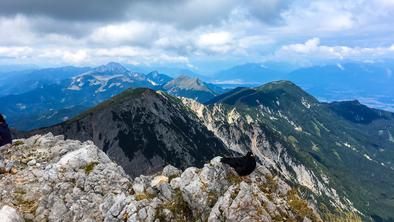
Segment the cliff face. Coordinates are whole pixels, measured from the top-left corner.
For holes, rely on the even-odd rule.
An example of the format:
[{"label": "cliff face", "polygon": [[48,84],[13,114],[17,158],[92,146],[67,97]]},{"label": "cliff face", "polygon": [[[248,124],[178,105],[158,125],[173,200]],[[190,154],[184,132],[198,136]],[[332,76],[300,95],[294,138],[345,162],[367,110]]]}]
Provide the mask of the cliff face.
[{"label": "cliff face", "polygon": [[0,174],[0,187],[4,188],[0,196],[0,215],[9,221],[158,221],[295,221],[321,221],[320,216],[299,196],[297,191],[293,189],[282,180],[274,176],[263,166],[259,165],[254,173],[246,179],[238,177],[232,169],[220,163],[220,157],[215,158],[201,168],[189,167],[184,172],[168,164],[161,172],[148,176],[139,176],[133,180],[125,174],[122,168],[110,160],[106,154],[90,142],[81,142],[73,140],[64,140],[63,136],[54,136],[50,133],[43,136],[36,136],[15,141],[13,146],[8,145],[0,148],[0,155],[6,159],[15,161],[15,170],[13,174]]},{"label": "cliff face", "polygon": [[205,105],[189,99],[183,99],[184,104],[188,106],[197,115],[207,128],[213,132],[230,149],[243,153],[250,150],[260,159],[265,166],[291,183],[296,184],[303,188],[310,199],[314,201],[321,211],[325,211],[326,207],[333,211],[351,212],[360,213],[365,221],[390,221],[393,216],[392,205],[389,200],[394,192],[392,185],[394,180],[393,154],[393,136],[394,113],[368,108],[357,101],[330,103],[322,103],[292,83],[285,81],[277,81],[255,88],[238,88],[214,98]]}]

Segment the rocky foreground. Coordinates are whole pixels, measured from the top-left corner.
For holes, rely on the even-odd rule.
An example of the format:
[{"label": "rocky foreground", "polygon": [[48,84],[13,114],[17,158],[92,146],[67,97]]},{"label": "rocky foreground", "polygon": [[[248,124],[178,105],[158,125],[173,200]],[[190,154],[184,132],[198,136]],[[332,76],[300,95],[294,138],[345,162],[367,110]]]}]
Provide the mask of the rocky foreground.
[{"label": "rocky foreground", "polygon": [[297,191],[293,189],[282,180],[271,175],[269,171],[260,165],[253,174],[245,178],[238,177],[233,170],[220,163],[220,157],[215,158],[201,168],[190,167],[183,171],[169,165],[159,173],[149,176],[141,176],[133,179],[126,175],[123,169],[111,161],[104,152],[100,150],[91,142],[82,142],[71,140],[66,140],[61,136],[54,136],[50,133],[42,136],[37,135],[27,139],[15,140],[12,146],[8,145],[0,148],[0,156],[7,161],[13,161],[13,169],[0,175],[0,215],[1,221],[156,221],[305,221],[321,221],[319,215],[300,198]]}]

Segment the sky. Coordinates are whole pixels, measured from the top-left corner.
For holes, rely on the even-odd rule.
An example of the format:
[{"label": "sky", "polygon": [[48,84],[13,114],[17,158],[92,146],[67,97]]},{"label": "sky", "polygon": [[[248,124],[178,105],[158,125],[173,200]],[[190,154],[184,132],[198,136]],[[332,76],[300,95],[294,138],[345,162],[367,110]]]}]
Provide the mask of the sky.
[{"label": "sky", "polygon": [[208,72],[228,66],[252,62],[262,63],[269,62],[287,63],[305,66],[327,62],[350,61],[372,62],[394,58],[394,0],[227,0],[64,0],[0,0],[0,65],[31,64],[42,66],[60,66],[64,65],[93,66],[113,61],[140,66],[164,66],[185,67],[198,72]]}]

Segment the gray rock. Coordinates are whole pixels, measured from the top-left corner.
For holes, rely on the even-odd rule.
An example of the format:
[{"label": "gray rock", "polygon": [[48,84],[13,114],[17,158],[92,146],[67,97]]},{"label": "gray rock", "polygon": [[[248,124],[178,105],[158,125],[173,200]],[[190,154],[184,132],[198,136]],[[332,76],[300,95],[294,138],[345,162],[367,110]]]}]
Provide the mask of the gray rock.
[{"label": "gray rock", "polygon": [[167,177],[170,178],[179,177],[181,175],[182,171],[171,165],[167,165],[162,171],[162,175]]},{"label": "gray rock", "polygon": [[[12,151],[0,153],[4,158],[15,160],[14,166],[18,169],[17,174],[6,174],[0,181],[0,186],[4,190],[0,195],[0,207],[6,203],[30,203],[19,206],[24,217],[34,221],[103,221],[107,214],[119,214],[127,203],[123,203],[119,194],[129,192],[132,185],[132,181],[119,166],[115,164],[100,150],[90,142],[82,142],[71,140],[64,141],[62,136],[55,137],[51,134],[37,135],[30,138],[21,140],[24,145],[11,147]],[[20,163],[27,157],[31,158],[30,167]],[[114,201],[110,203],[104,201],[115,195]],[[32,212],[28,210],[35,206],[36,210]],[[36,166],[39,161],[42,167],[31,167]],[[23,181],[22,186],[19,181]]]},{"label": "gray rock", "polygon": [[[159,218],[165,221],[267,221],[280,214],[292,219],[296,216],[290,213],[286,194],[290,188],[280,177],[274,180],[277,184],[276,189],[267,194],[264,188],[269,181],[265,179],[269,172],[266,168],[259,166],[255,172],[249,176],[250,180],[245,181],[234,173],[232,169],[221,163],[219,156],[213,159],[201,169],[193,167],[188,168],[183,172],[168,165],[161,173],[149,176],[139,176],[133,181],[125,174],[122,168],[115,164],[100,150],[90,142],[67,140],[48,134],[41,136],[37,135],[22,141],[25,145],[13,147],[13,152],[4,152],[6,159],[13,159],[18,170],[17,174],[5,174],[0,181],[0,186],[3,190],[0,194],[0,205],[13,215],[15,212],[5,207],[6,203],[17,203],[18,201],[31,204],[27,206],[23,205],[18,206],[21,210],[23,218],[27,218],[33,221],[104,221],[108,222],[133,221],[147,221],[156,222]],[[28,167],[24,164],[19,164],[22,158],[30,157],[40,163],[43,167]],[[30,206],[36,206],[36,211],[29,212]],[[317,216],[311,220],[316,221]]]},{"label": "gray rock", "polygon": [[33,166],[37,164],[35,163],[37,163],[35,159],[30,160],[27,164],[29,166]]},{"label": "gray rock", "polygon": [[1,222],[22,222],[24,221],[17,211],[13,208],[6,205],[2,207],[0,211],[0,216]]},{"label": "gray rock", "polygon": [[12,161],[10,161],[6,164],[5,169],[7,172],[11,171],[12,167],[14,166],[14,162]]}]

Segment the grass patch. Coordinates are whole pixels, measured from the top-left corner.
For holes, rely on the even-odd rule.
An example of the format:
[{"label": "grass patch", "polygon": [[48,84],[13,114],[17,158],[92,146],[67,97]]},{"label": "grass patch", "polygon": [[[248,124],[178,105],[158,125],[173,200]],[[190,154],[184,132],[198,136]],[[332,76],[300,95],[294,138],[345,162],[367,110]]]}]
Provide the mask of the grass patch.
[{"label": "grass patch", "polygon": [[135,200],[139,201],[147,199],[148,200],[152,199],[156,196],[154,194],[144,193],[140,193],[135,195]]},{"label": "grass patch", "polygon": [[336,222],[361,222],[363,221],[361,217],[355,213],[351,212],[348,212],[344,214],[338,214],[340,215],[329,213],[324,215],[323,217],[325,221]]},{"label": "grass patch", "polygon": [[228,182],[229,181],[232,184],[238,184],[242,182],[242,181],[241,177],[232,172],[229,172],[226,178]]},{"label": "grass patch", "polygon": [[209,192],[208,193],[207,203],[210,208],[214,207],[214,206],[216,203],[219,197],[219,193],[211,191]]},{"label": "grass patch", "polygon": [[12,144],[15,146],[16,146],[24,145],[24,142],[19,140],[17,141],[16,141]]},{"label": "grass patch", "polygon": [[238,186],[234,191],[233,193],[232,191],[230,198],[231,196],[232,201],[233,200],[237,197],[240,190]]},{"label": "grass patch", "polygon": [[195,221],[195,218],[193,218],[193,214],[187,202],[184,201],[181,190],[178,188],[179,189],[175,189],[175,194],[173,200],[169,202],[163,203],[158,209],[159,212],[157,213],[159,221],[165,221],[164,216],[162,211],[163,209],[167,209],[171,211],[174,217],[171,221],[181,222],[186,221]]},{"label": "grass patch", "polygon": [[320,221],[311,208],[308,207],[307,201],[304,200],[299,197],[297,189],[293,189],[288,192],[287,196],[287,200],[288,204],[290,207],[292,212],[296,215],[297,221],[301,221],[306,217],[313,221]]},{"label": "grass patch", "polygon": [[170,183],[172,179],[174,179],[178,177],[177,175],[170,175],[172,176],[168,177],[168,183]]},{"label": "grass patch", "polygon": [[98,165],[98,162],[91,162],[87,164],[84,168],[86,174],[90,174],[94,169],[95,166]]},{"label": "grass patch", "polygon": [[265,175],[266,182],[258,185],[259,189],[265,193],[270,200],[274,199],[272,197],[272,196],[276,191],[278,188],[278,184],[275,178],[271,175]]}]

